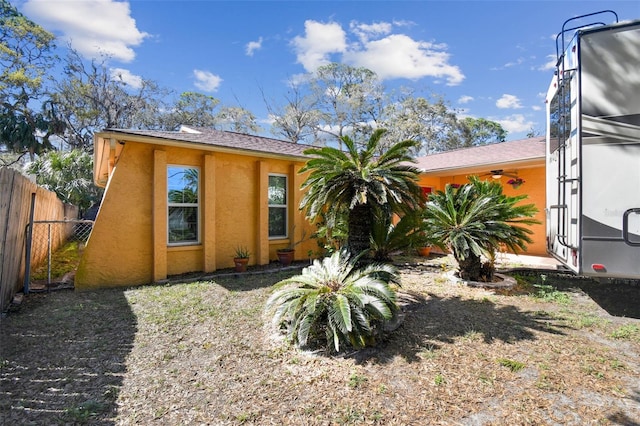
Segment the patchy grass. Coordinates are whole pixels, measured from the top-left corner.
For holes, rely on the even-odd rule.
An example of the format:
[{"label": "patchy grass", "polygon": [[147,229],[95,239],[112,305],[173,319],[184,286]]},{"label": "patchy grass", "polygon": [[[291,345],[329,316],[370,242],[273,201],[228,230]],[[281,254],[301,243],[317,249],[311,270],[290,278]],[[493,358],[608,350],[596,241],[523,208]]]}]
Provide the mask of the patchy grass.
[{"label": "patchy grass", "polygon": [[615,339],[638,340],[640,339],[640,328],[635,324],[627,324],[621,326],[617,328],[611,333],[611,337]]},{"label": "patchy grass", "polygon": [[[51,254],[51,275],[52,279],[63,277],[64,275],[75,271],[78,266],[82,252],[83,243],[76,241],[70,241]],[[48,278],[49,268],[48,270],[47,259],[39,266],[31,271],[31,280],[45,280]]]},{"label": "patchy grass", "polygon": [[509,359],[503,358],[499,359],[498,358],[498,363],[503,366],[508,368],[509,369],[513,372],[517,372],[521,370],[525,367],[525,364],[521,362]]},{"label": "patchy grass", "polygon": [[[399,425],[418,424],[639,424],[640,420],[640,322],[632,317],[611,317],[572,282],[563,283],[555,277],[528,276],[531,282],[508,294],[453,284],[443,277],[444,265],[420,265],[404,264],[400,297],[404,319],[402,325],[375,348],[333,356],[291,348],[271,327],[262,310],[274,283],[295,272],[217,277],[205,281],[90,292],[59,291],[28,296],[22,307],[2,320],[0,332],[0,424],[190,424],[245,425],[281,424],[330,425],[371,424]],[[552,297],[537,297],[539,290]],[[568,302],[554,293],[566,294]]]}]

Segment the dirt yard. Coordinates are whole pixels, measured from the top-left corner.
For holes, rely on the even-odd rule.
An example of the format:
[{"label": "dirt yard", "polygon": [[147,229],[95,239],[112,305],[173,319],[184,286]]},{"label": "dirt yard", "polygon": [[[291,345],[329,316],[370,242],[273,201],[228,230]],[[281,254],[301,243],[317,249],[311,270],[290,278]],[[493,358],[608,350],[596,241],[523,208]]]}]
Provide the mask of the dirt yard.
[{"label": "dirt yard", "polygon": [[640,287],[633,284],[603,284],[540,272],[514,273],[520,284],[510,292],[469,287],[451,282],[443,273],[451,266],[441,258],[425,263],[403,262],[401,295],[404,317],[403,325],[375,348],[335,356],[299,351],[284,343],[270,328],[262,310],[273,284],[293,271],[219,276],[194,282],[91,292],[63,290],[27,296],[23,304],[0,321],[0,424],[81,424],[104,425],[156,424],[265,425],[332,425],[355,424],[410,425],[640,425]]}]

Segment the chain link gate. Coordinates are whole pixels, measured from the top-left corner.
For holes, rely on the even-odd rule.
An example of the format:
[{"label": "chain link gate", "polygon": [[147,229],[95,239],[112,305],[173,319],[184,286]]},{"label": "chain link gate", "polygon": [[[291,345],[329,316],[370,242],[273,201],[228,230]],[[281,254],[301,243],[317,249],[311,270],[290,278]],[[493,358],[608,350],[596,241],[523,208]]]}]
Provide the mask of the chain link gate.
[{"label": "chain link gate", "polygon": [[53,288],[73,288],[73,280],[83,251],[95,221],[89,220],[63,220],[51,221],[34,221],[27,226],[25,283],[24,288],[25,293],[32,291],[47,291]]}]

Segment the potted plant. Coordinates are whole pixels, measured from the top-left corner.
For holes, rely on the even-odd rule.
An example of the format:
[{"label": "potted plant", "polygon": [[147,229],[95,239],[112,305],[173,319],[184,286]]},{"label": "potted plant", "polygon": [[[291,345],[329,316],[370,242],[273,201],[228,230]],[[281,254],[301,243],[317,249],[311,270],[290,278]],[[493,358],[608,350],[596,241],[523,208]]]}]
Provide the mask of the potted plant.
[{"label": "potted plant", "polygon": [[514,178],[513,178],[506,182],[509,184],[515,189],[519,188],[525,181],[521,178],[518,177]]},{"label": "potted plant", "polygon": [[282,266],[289,266],[293,261],[295,253],[294,248],[296,244],[291,244],[285,248],[277,249],[276,253],[279,261]]},{"label": "potted plant", "polygon": [[302,239],[296,242],[291,242],[287,247],[278,249],[277,248],[276,252],[278,259],[282,266],[289,266],[293,262],[295,254],[295,247],[299,244],[304,241],[306,233],[303,233]]},{"label": "potted plant", "polygon": [[235,270],[237,272],[243,272],[247,270],[247,265],[249,260],[250,254],[249,250],[243,246],[237,246],[234,258]]}]

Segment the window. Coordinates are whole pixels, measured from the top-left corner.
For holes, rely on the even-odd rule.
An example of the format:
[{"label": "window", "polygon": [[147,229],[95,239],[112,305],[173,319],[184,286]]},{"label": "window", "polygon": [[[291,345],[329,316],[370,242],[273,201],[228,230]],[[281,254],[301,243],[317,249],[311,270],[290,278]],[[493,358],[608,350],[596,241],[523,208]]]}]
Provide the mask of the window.
[{"label": "window", "polygon": [[556,151],[560,145],[564,145],[570,134],[572,125],[571,120],[571,80],[567,79],[562,84],[551,100],[549,110],[549,121],[550,143],[549,152],[552,153]]},{"label": "window", "polygon": [[193,167],[169,166],[167,170],[168,186],[168,244],[178,244],[199,243],[199,170]]},{"label": "window", "polygon": [[278,237],[287,237],[287,176],[281,175],[269,175],[268,180],[269,229],[269,238]]}]

